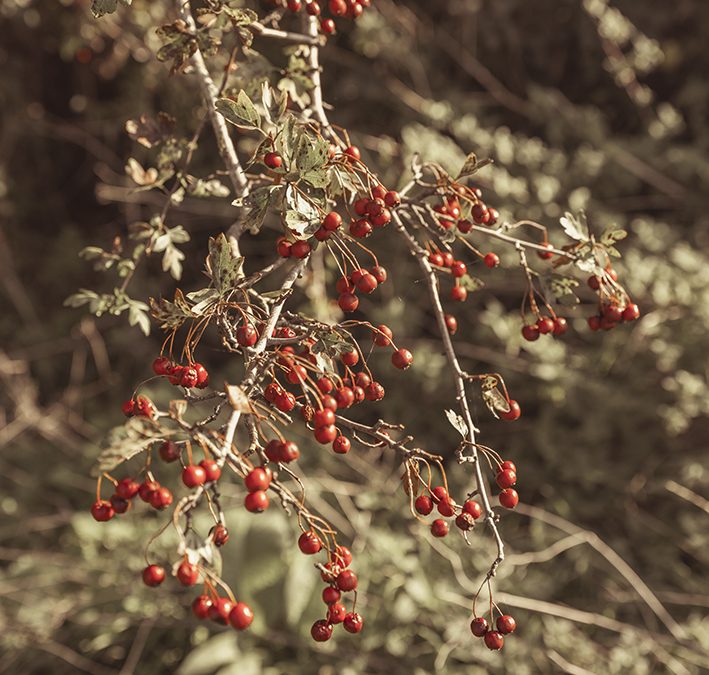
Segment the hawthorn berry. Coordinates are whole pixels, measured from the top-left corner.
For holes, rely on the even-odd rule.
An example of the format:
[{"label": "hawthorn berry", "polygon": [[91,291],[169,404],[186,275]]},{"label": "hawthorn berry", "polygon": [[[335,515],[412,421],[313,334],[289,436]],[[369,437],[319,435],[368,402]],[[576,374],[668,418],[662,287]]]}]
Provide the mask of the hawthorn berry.
[{"label": "hawthorn berry", "polygon": [[223,625],[227,625],[230,613],[234,605],[230,599],[221,597],[214,600],[208,611],[208,617],[212,620]]},{"label": "hawthorn berry", "polygon": [[278,409],[283,412],[290,412],[295,406],[296,401],[294,395],[289,392],[283,391],[276,397],[275,404]]},{"label": "hawthorn berry", "polygon": [[515,463],[509,460],[505,460],[507,461],[503,461],[499,468],[499,471],[507,470],[511,470],[515,472],[516,472],[516,467]]},{"label": "hawthorn berry", "polygon": [[473,519],[477,519],[481,517],[482,513],[482,509],[481,505],[477,502],[473,500],[467,500],[462,504],[462,509],[463,513],[470,515]]},{"label": "hawthorn berry", "polygon": [[441,519],[437,519],[432,522],[431,527],[431,531],[434,537],[438,537],[439,538],[447,536],[449,532],[449,526],[447,522]]},{"label": "hawthorn berry", "polygon": [[275,152],[268,152],[264,157],[264,163],[268,168],[273,169],[277,169],[282,166],[283,162],[281,155]]},{"label": "hawthorn berry", "polygon": [[229,624],[237,630],[244,630],[250,626],[253,620],[254,616],[252,609],[246,604],[242,602],[237,602],[230,611],[229,616]]},{"label": "hawthorn berry", "polygon": [[553,335],[558,336],[562,335],[566,333],[568,329],[568,323],[566,318],[562,317],[555,317],[554,322]]},{"label": "hawthorn berry", "polygon": [[378,214],[371,216],[371,223],[373,227],[378,228],[384,227],[386,225],[390,222],[392,217],[390,212],[387,208],[383,208]]},{"label": "hawthorn berry", "polygon": [[337,624],[342,623],[347,613],[345,606],[338,602],[332,604],[328,607],[328,611],[327,618],[329,622],[333,624]]},{"label": "hawthorn berry", "polygon": [[377,288],[378,284],[377,279],[371,273],[366,273],[358,279],[356,284],[357,290],[363,293],[367,294],[371,294]]},{"label": "hawthorn berry", "polygon": [[622,314],[622,318],[626,321],[632,321],[637,320],[640,316],[640,312],[639,308],[637,304],[629,303],[625,308]]},{"label": "hawthorn berry", "polygon": [[354,203],[354,210],[357,215],[362,216],[366,215],[370,199],[366,197],[358,198]]},{"label": "hawthorn berry", "polygon": [[99,522],[105,522],[113,518],[114,514],[114,509],[110,501],[104,500],[98,500],[91,505],[91,514],[94,519]]},{"label": "hawthorn berry", "polygon": [[140,487],[140,485],[130,477],[121,480],[116,484],[115,491],[116,495],[121,498],[126,500],[131,499],[137,495]]},{"label": "hawthorn berry", "polygon": [[338,545],[335,550],[335,558],[338,564],[339,564],[343,567],[348,567],[352,563],[353,557],[351,552],[348,548],[344,546]]},{"label": "hawthorn berry", "polygon": [[315,439],[321,444],[326,445],[333,443],[337,438],[338,432],[337,428],[333,425],[329,425],[316,428],[314,432]]},{"label": "hawthorn berry", "polygon": [[252,324],[248,323],[241,324],[237,330],[236,336],[238,344],[243,347],[251,347],[256,344],[258,337],[258,332]]},{"label": "hawthorn berry", "polygon": [[307,257],[311,252],[311,247],[308,241],[302,240],[298,240],[291,245],[291,256],[299,259],[303,259]]},{"label": "hawthorn berry", "polygon": [[[541,259],[546,260],[551,259],[554,254],[550,251],[545,251],[537,250],[537,254]],[[551,243],[547,242],[544,242],[540,245],[548,249],[553,247]]]},{"label": "hawthorn berry", "polygon": [[485,217],[488,211],[484,204],[482,202],[478,202],[472,206],[471,210],[471,214],[473,219],[476,223],[481,224],[485,221]]},{"label": "hawthorn berry", "polygon": [[158,510],[166,509],[173,501],[173,496],[171,491],[167,487],[161,486],[149,494],[149,502],[152,507]]},{"label": "hawthorn berry", "polygon": [[378,401],[383,399],[385,395],[385,388],[379,383],[374,381],[365,388],[365,395],[367,400],[372,401]]},{"label": "hawthorn berry", "polygon": [[332,395],[326,394],[321,399],[321,403],[323,407],[332,409],[335,412],[338,408],[338,404],[336,399]]},{"label": "hawthorn berry", "polygon": [[320,5],[315,1],[310,1],[306,0],[305,8],[307,13],[312,16],[316,16],[320,14],[321,10]]},{"label": "hawthorn berry", "polygon": [[615,323],[620,321],[623,316],[623,310],[616,305],[605,305],[602,310],[603,317],[609,322]]},{"label": "hawthorn berry", "polygon": [[508,402],[509,404],[509,410],[506,412],[499,411],[499,415],[502,419],[510,421],[514,421],[518,419],[521,415],[521,409],[519,403],[515,400],[510,399]]},{"label": "hawthorn berry", "polygon": [[506,508],[510,509],[514,509],[517,505],[519,501],[519,496],[516,490],[512,488],[508,488],[503,490],[499,495],[499,500],[501,505]]},{"label": "hawthorn berry", "polygon": [[401,199],[399,193],[395,191],[387,191],[384,195],[383,199],[387,207],[392,208],[396,207],[401,203]]},{"label": "hawthorn berry", "polygon": [[316,385],[319,391],[323,394],[327,394],[331,392],[334,388],[334,384],[330,378],[323,376],[317,380]]},{"label": "hawthorn berry", "polygon": [[335,22],[330,18],[323,18],[320,23],[320,27],[323,33],[330,35],[335,32]]},{"label": "hawthorn berry", "polygon": [[443,256],[439,253],[430,253],[428,259],[431,264],[438,267],[442,267],[444,263]]},{"label": "hawthorn berry", "polygon": [[322,543],[317,534],[314,531],[310,530],[301,534],[298,540],[298,545],[301,552],[307,555],[312,555],[318,553],[322,548]]},{"label": "hawthorn berry", "polygon": [[211,482],[216,481],[220,478],[221,474],[221,469],[218,463],[211,459],[203,459],[199,465],[204,469],[206,476],[206,482]]},{"label": "hawthorn berry", "polygon": [[180,386],[187,388],[191,388],[195,387],[198,381],[198,377],[196,369],[192,367],[188,367],[183,369],[180,379]]},{"label": "hawthorn berry", "polygon": [[[353,145],[349,145],[345,150],[344,153],[349,156],[357,160],[361,160],[361,153],[358,147]],[[343,0],[330,0],[330,10],[333,15],[338,15],[332,9],[333,4],[338,5],[345,4]]]},{"label": "hawthorn berry", "polygon": [[291,256],[291,243],[286,240],[285,238],[281,237],[277,242],[277,251],[280,256],[284,258],[287,258]]},{"label": "hawthorn berry", "polygon": [[587,283],[589,287],[590,288],[595,291],[598,291],[600,288],[600,279],[597,275],[593,275],[588,278]]},{"label": "hawthorn berry", "polygon": [[229,538],[229,533],[227,528],[221,523],[219,523],[213,528],[212,533],[213,542],[218,548],[224,546],[227,542]]},{"label": "hawthorn berry", "polygon": [[497,254],[490,252],[485,255],[483,259],[485,265],[489,268],[494,268],[500,265],[500,260]]},{"label": "hawthorn berry", "polygon": [[414,503],[414,507],[417,512],[422,515],[427,515],[431,513],[434,507],[433,500],[427,495],[421,495],[416,498]]},{"label": "hawthorn berry", "polygon": [[510,488],[516,484],[517,478],[515,471],[508,469],[499,471],[496,477],[496,482],[498,486],[502,489]]},{"label": "hawthorn berry", "polygon": [[373,227],[370,221],[366,218],[360,218],[360,219],[352,221],[349,228],[349,232],[353,237],[360,238],[365,238],[371,235]]},{"label": "hawthorn berry", "polygon": [[456,285],[451,289],[450,296],[451,300],[459,302],[463,302],[467,299],[468,291],[464,286]]},{"label": "hawthorn berry", "polygon": [[537,324],[539,334],[549,334],[554,330],[555,324],[553,319],[549,317],[542,317],[538,319]]},{"label": "hawthorn berry", "polygon": [[354,402],[354,394],[353,390],[349,387],[344,386],[339,388],[335,391],[335,398],[338,409],[346,409],[352,406]]},{"label": "hawthorn berry", "polygon": [[467,269],[466,264],[461,261],[455,261],[451,266],[451,272],[455,278],[461,278],[467,274]]},{"label": "hawthorn berry", "polygon": [[435,486],[431,492],[432,496],[433,502],[437,504],[444,499],[450,498],[449,497],[447,489],[443,486]]},{"label": "hawthorn berry", "polygon": [[121,410],[126,417],[131,417],[135,414],[134,411],[134,402],[132,399],[123,402],[121,406]]},{"label": "hawthorn berry", "polygon": [[199,571],[197,567],[186,560],[183,560],[176,571],[176,575],[181,584],[185,586],[190,586],[195,584],[199,577]]},{"label": "hawthorn berry", "polygon": [[182,472],[182,481],[187,488],[194,488],[203,485],[207,479],[206,471],[202,466],[196,465],[187,465]]},{"label": "hawthorn berry", "polygon": [[158,565],[149,565],[142,571],[142,577],[144,584],[150,587],[155,587],[160,585],[166,577],[164,568]]},{"label": "hawthorn berry", "polygon": [[392,364],[397,368],[403,370],[408,369],[412,365],[413,361],[413,356],[409,350],[402,348],[395,351],[392,355]]},{"label": "hawthorn berry", "polygon": [[339,590],[333,587],[328,586],[323,590],[322,595],[323,602],[328,605],[331,605],[338,602],[341,598],[341,594]]},{"label": "hawthorn berry", "polygon": [[342,224],[342,218],[338,213],[333,211],[328,213],[325,217],[322,222],[322,227],[326,230],[331,232],[337,230]]},{"label": "hawthorn berry", "polygon": [[350,351],[346,351],[341,353],[340,358],[343,364],[349,367],[356,365],[359,361],[359,352],[355,349],[351,349]]},{"label": "hawthorn berry", "polygon": [[358,372],[355,377],[355,385],[359,387],[363,388],[367,386],[371,383],[371,379],[367,373],[363,372]]},{"label": "hawthorn berry", "polygon": [[287,6],[290,12],[296,13],[299,12],[302,7],[302,3],[301,0],[287,0]]},{"label": "hawthorn berry", "polygon": [[378,284],[382,284],[387,281],[388,275],[387,270],[383,267],[378,265],[371,268],[370,271],[371,275],[375,278]]},{"label": "hawthorn berry", "polygon": [[[473,223],[469,220],[463,219],[458,221],[457,226],[458,229],[461,233],[466,234],[470,232],[473,227]],[[487,254],[490,255],[495,255],[493,254]]]},{"label": "hawthorn berry", "polygon": [[314,640],[318,642],[325,642],[331,638],[333,630],[333,625],[326,620],[318,620],[311,626],[311,635]]},{"label": "hawthorn berry", "polygon": [[148,479],[139,485],[139,489],[138,494],[141,500],[149,504],[152,493],[158,490],[161,486],[155,481]]},{"label": "hawthorn berry", "polygon": [[455,523],[458,528],[463,531],[467,531],[474,527],[475,523],[472,517],[467,513],[460,513],[455,519]]},{"label": "hawthorn berry", "polygon": [[274,403],[277,398],[283,390],[277,383],[271,383],[265,387],[263,394],[265,399],[270,403]]},{"label": "hawthorn berry", "polygon": [[600,330],[601,326],[601,317],[594,315],[587,319],[588,326],[593,332]]},{"label": "hawthorn berry", "polygon": [[123,514],[127,512],[131,505],[130,501],[122,498],[114,494],[110,498],[109,500],[115,514]]},{"label": "hawthorn berry", "polygon": [[484,641],[488,649],[495,651],[501,650],[504,644],[504,638],[502,634],[496,631],[488,631],[484,636]]},{"label": "hawthorn berry", "polygon": [[334,452],[338,454],[346,454],[350,451],[351,447],[351,442],[346,436],[340,435],[332,442],[332,447]]},{"label": "hawthorn berry", "polygon": [[172,369],[172,363],[170,359],[163,356],[161,356],[156,358],[153,362],[152,367],[154,373],[159,376],[169,375]]},{"label": "hawthorn berry", "polygon": [[358,298],[353,294],[349,292],[341,294],[338,299],[338,305],[344,312],[349,313],[356,311],[359,304]]},{"label": "hawthorn berry", "polygon": [[386,347],[390,345],[393,337],[393,333],[389,327],[383,324],[381,324],[373,330],[372,337],[374,343],[378,346]]},{"label": "hawthorn berry", "polygon": [[470,629],[473,635],[477,637],[483,637],[488,631],[488,623],[486,619],[482,617],[477,617],[472,620],[470,625]]},{"label": "hawthorn berry", "polygon": [[450,314],[445,314],[444,318],[445,322],[448,332],[452,335],[456,334],[458,327],[458,323],[456,317]]},{"label": "hawthorn berry", "polygon": [[346,592],[356,590],[358,581],[356,574],[351,570],[345,569],[338,574],[335,580],[337,586],[340,591]]},{"label": "hawthorn berry", "polygon": [[504,635],[512,633],[516,628],[516,622],[514,618],[510,615],[502,615],[496,619],[496,624],[497,630]]},{"label": "hawthorn berry", "polygon": [[260,513],[266,510],[269,505],[269,499],[267,493],[262,490],[256,490],[258,491],[251,492],[246,496],[244,504],[246,509],[250,512],[255,513]]},{"label": "hawthorn berry", "polygon": [[209,610],[212,605],[212,600],[206,595],[198,595],[193,601],[191,607],[193,614],[200,619],[207,619],[209,615]]},{"label": "hawthorn berry", "polygon": [[540,330],[536,324],[528,324],[523,327],[521,332],[524,339],[528,341],[535,341],[539,338],[540,334]]},{"label": "hawthorn berry", "polygon": [[343,625],[346,631],[350,633],[356,634],[362,631],[363,625],[363,619],[360,613],[352,612],[347,614],[344,618]]},{"label": "hawthorn berry", "polygon": [[440,500],[437,505],[438,512],[445,517],[449,517],[453,516],[455,512],[454,503],[449,497]]}]

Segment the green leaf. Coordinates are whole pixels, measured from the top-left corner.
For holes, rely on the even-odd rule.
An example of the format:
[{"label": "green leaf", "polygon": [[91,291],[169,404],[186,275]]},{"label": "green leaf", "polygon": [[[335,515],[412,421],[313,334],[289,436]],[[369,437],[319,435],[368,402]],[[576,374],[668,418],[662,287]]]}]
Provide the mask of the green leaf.
[{"label": "green leaf", "polygon": [[[113,13],[117,10],[118,0],[92,0],[91,11],[96,18],[99,18],[107,14]],[[129,6],[133,0],[120,0],[122,5]]]},{"label": "green leaf", "polygon": [[329,143],[321,137],[312,138],[308,133],[303,133],[299,140],[294,160],[298,171],[301,175],[313,169],[319,168],[324,166],[328,159]]},{"label": "green leaf", "polygon": [[132,301],[129,308],[129,324],[133,326],[137,325],[143,333],[144,335],[148,336],[151,330],[150,321],[147,311],[148,307],[145,303]]},{"label": "green leaf", "polygon": [[188,319],[194,318],[194,315],[180,290],[176,288],[173,303],[163,298],[159,300],[152,298],[149,299],[151,315],[159,322],[161,328],[166,330],[179,328]]},{"label": "green leaf", "polygon": [[249,97],[243,89],[238,94],[236,101],[226,98],[217,99],[215,106],[217,111],[224,116],[226,120],[237,126],[256,129],[260,129],[261,121],[260,115]]},{"label": "green leaf", "polygon": [[71,295],[65,299],[63,305],[69,307],[77,308],[96,300],[100,297],[96,292],[86,289],[81,289],[76,293]]},{"label": "green leaf", "polygon": [[627,231],[620,229],[615,229],[609,228],[602,234],[601,239],[601,243],[607,246],[610,246],[616,242],[623,240],[627,237]]},{"label": "green leaf", "polygon": [[222,233],[216,237],[209,240],[209,251],[208,264],[209,272],[215,288],[221,295],[233,289],[236,285],[238,280],[243,277],[243,257],[236,257],[225,235]]}]

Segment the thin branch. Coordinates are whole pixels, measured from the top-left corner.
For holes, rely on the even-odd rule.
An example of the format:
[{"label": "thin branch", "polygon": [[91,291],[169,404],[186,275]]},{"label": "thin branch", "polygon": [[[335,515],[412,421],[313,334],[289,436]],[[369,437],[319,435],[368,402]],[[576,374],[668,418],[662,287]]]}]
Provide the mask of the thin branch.
[{"label": "thin branch", "polygon": [[287,43],[296,44],[304,44],[308,45],[321,46],[325,44],[325,40],[324,36],[320,35],[316,31],[314,35],[310,34],[297,33],[269,28],[258,22],[250,24],[250,28],[258,35],[268,38],[273,39]]}]

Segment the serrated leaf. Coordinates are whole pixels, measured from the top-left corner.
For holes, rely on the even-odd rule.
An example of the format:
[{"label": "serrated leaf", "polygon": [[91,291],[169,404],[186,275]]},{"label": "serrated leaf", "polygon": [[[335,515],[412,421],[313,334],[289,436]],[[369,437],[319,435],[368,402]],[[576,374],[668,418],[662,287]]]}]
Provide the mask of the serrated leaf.
[{"label": "serrated leaf", "polygon": [[466,438],[469,430],[465,421],[462,417],[453,410],[448,409],[444,411],[450,424],[460,433],[463,438]]},{"label": "serrated leaf", "polygon": [[261,118],[254,104],[243,89],[238,94],[236,100],[222,98],[217,100],[215,106],[217,111],[225,117],[225,119],[235,125],[248,128],[259,129],[261,124]]},{"label": "serrated leaf", "polygon": [[506,413],[510,411],[510,405],[508,400],[503,396],[498,387],[499,383],[496,377],[486,377],[481,384],[481,394],[485,404],[493,415],[497,418],[499,412]]},{"label": "serrated leaf", "polygon": [[189,305],[186,301],[181,290],[176,288],[173,303],[163,298],[157,301],[154,297],[149,299],[150,308],[152,316],[160,323],[160,327],[164,329],[175,329],[180,327],[185,321],[194,317]]},{"label": "serrated leaf", "polygon": [[308,171],[302,174],[301,178],[310,185],[316,188],[325,188],[330,184],[331,180],[330,174],[326,169],[321,168]]},{"label": "serrated leaf", "polygon": [[627,236],[627,231],[620,229],[607,229],[603,234],[600,241],[605,245],[609,246],[613,244],[626,238]]},{"label": "serrated leaf", "polygon": [[584,241],[589,238],[588,231],[585,220],[585,218],[582,213],[578,219],[573,214],[566,212],[563,217],[560,218],[560,223],[565,233],[571,238],[578,241]]},{"label": "serrated leaf", "polygon": [[124,425],[112,429],[107,436],[104,447],[97,458],[97,462],[92,471],[92,475],[97,476],[104,472],[110,472],[122,463],[146,450],[154,443],[163,439],[159,432],[147,419],[140,417],[135,417],[126,421]]},{"label": "serrated leaf", "polygon": [[131,303],[128,314],[129,320],[129,324],[133,326],[137,325],[145,336],[149,336],[151,329],[149,317],[147,313],[148,306],[143,303],[138,304],[136,303]]},{"label": "serrated leaf", "polygon": [[222,295],[232,290],[236,285],[238,280],[243,277],[243,257],[235,256],[232,248],[225,235],[221,233],[216,237],[210,238],[209,245],[208,270],[215,288]]},{"label": "serrated leaf", "polygon": [[294,159],[295,165],[300,175],[313,169],[320,168],[324,166],[328,160],[329,147],[329,143],[321,137],[313,137],[307,133],[303,133],[299,140]]}]

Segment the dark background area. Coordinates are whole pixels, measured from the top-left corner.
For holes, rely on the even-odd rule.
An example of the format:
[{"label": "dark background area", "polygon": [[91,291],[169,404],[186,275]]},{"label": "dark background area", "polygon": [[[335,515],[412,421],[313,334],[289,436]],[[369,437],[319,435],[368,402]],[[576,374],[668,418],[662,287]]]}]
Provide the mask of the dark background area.
[{"label": "dark background area", "polygon": [[[341,529],[358,557],[367,625],[360,639],[342,636],[323,647],[310,642],[308,628],[319,612],[310,563],[294,550],[294,524],[275,508],[254,523],[241,510],[239,491],[223,490],[235,527],[225,555],[225,577],[246,593],[259,615],[251,633],[240,635],[199,625],[190,615],[188,592],[149,591],[139,581],[143,543],[158,526],[157,516],[142,513],[101,528],[86,512],[95,486],[89,472],[105,432],[122,422],[119,407],[161,346],[158,334],[147,339],[121,319],[90,317],[61,305],[79,286],[110,291],[110,282],[76,255],[86,245],[108,246],[115,235],[161,207],[153,193],[132,193],[122,167],[134,150],[122,126],[143,112],[169,111],[188,134],[201,116],[196,82],[156,61],[155,26],[176,16],[172,3],[139,1],[109,17],[93,20],[86,2],[4,1],[0,10],[0,450],[0,672],[15,673],[332,673],[701,673],[709,669],[706,439],[708,435],[707,328],[709,324],[708,61],[709,4],[690,0],[667,4],[594,0],[501,0],[375,1],[376,9],[341,31],[323,51],[325,99],[336,106],[330,117],[348,130],[387,185],[401,184],[413,151],[455,170],[469,151],[496,161],[479,175],[487,200],[507,218],[531,218],[549,225],[553,243],[564,244],[557,220],[567,210],[585,209],[598,232],[613,223],[629,232],[617,270],[644,313],[640,321],[600,335],[584,328],[593,296],[568,314],[573,328],[564,340],[522,344],[517,309],[523,282],[513,251],[497,248],[506,271],[475,270],[487,284],[458,313],[457,347],[468,371],[499,370],[525,411],[514,426],[495,422],[478,401],[474,409],[486,443],[518,463],[522,506],[501,521],[510,556],[498,576],[496,597],[521,625],[501,655],[488,653],[468,632],[470,600],[493,553],[490,538],[478,531],[469,547],[457,540],[433,541],[407,511],[395,458],[368,451],[339,460],[313,453],[302,461],[314,504]],[[406,380],[389,373],[384,418],[403,421],[422,444],[452,459],[456,436],[441,414],[453,396],[416,266],[395,249],[393,235],[376,249],[395,278],[371,308],[371,321],[385,321],[412,346],[418,360]],[[201,277],[207,237],[231,224],[229,201],[188,199],[169,216],[191,232],[182,288],[195,288]],[[173,291],[157,260],[138,273],[132,294],[141,299]],[[205,356],[213,372],[230,377],[229,362],[213,338]],[[255,265],[272,252],[271,233],[244,244]],[[215,165],[210,139],[194,162],[206,172]],[[467,476],[450,461],[449,478],[462,491]]]}]

